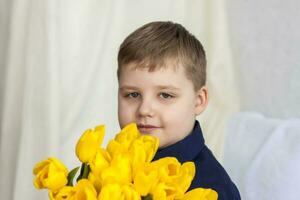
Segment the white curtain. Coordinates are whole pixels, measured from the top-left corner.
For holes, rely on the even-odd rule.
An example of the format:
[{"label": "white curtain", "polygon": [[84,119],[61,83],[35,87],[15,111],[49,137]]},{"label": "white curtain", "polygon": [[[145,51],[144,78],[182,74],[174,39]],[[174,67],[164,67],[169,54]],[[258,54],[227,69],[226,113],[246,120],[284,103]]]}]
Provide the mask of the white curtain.
[{"label": "white curtain", "polygon": [[296,0],[283,1],[279,0],[267,0],[263,1],[255,0],[250,1],[236,0],[228,0],[226,6],[231,47],[238,76],[236,76],[238,82],[241,110],[248,110],[257,111],[268,117],[280,118],[284,119],[297,117],[300,118],[300,109],[299,105],[300,99],[300,83],[299,79],[300,75],[300,30],[299,26],[300,16],[300,2]]},{"label": "white curtain", "polygon": [[85,129],[103,123],[107,125],[107,134],[104,143],[119,130],[117,119],[117,86],[116,71],[117,63],[116,59],[119,45],[128,34],[140,26],[148,22],[158,20],[169,20],[181,23],[201,40],[207,52],[208,60],[208,82],[210,101],[208,108],[199,118],[203,126],[206,141],[217,157],[221,159],[224,137],[224,128],[230,115],[239,109],[240,103],[235,82],[236,78],[228,35],[228,24],[224,0],[202,1],[195,0],[141,1],[123,0],[119,1],[103,0],[74,1],[62,0],[1,0],[0,48],[1,80],[0,106],[1,122],[0,181],[1,185],[0,189],[1,199],[46,199],[46,192],[39,192],[34,189],[32,182],[32,168],[36,162],[49,156],[55,156],[59,158],[70,168],[78,164],[74,152],[75,143],[80,135]]}]

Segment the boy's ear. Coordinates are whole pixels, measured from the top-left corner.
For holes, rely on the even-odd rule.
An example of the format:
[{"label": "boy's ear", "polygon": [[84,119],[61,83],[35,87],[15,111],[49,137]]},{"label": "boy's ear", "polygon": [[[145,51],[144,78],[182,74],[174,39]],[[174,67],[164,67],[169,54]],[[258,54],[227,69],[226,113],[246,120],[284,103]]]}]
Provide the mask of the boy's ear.
[{"label": "boy's ear", "polygon": [[208,90],[206,86],[201,87],[197,92],[196,90],[196,99],[195,110],[195,114],[196,116],[203,112],[207,106],[208,102]]}]

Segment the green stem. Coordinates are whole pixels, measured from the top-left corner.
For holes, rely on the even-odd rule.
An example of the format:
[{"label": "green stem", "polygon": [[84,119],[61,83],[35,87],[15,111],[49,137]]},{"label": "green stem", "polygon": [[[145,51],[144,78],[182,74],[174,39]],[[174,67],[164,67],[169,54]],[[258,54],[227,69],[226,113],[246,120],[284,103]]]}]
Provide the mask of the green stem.
[{"label": "green stem", "polygon": [[76,180],[78,182],[79,180],[87,178],[89,174],[90,170],[90,168],[88,164],[86,163],[82,163],[81,167],[80,174]]},{"label": "green stem", "polygon": [[68,178],[67,176],[68,181],[67,186],[73,186],[73,180],[79,168],[80,167],[77,167],[73,169],[68,173]]},{"label": "green stem", "polygon": [[90,167],[87,163],[86,165],[85,163],[83,171],[82,179],[84,179],[88,178],[88,176],[90,171]]}]

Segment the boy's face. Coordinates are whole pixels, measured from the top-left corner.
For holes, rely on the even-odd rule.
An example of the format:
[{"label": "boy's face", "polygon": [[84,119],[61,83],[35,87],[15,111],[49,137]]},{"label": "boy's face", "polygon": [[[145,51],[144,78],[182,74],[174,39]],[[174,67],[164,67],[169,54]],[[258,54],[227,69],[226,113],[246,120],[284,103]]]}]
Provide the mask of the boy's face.
[{"label": "boy's face", "polygon": [[119,79],[118,106],[118,115],[120,127],[122,128],[129,123],[133,122],[137,123],[139,131],[144,134],[150,134],[159,138],[160,140],[160,147],[164,147],[173,144],[187,136],[192,131],[194,124],[196,115],[200,114],[206,106],[207,102],[207,92],[205,87],[202,87],[199,91],[195,91],[192,83],[186,76],[183,67],[180,66],[175,68],[169,65],[165,68],[160,69],[150,72],[146,69],[135,69],[133,63],[122,67],[122,70]]}]

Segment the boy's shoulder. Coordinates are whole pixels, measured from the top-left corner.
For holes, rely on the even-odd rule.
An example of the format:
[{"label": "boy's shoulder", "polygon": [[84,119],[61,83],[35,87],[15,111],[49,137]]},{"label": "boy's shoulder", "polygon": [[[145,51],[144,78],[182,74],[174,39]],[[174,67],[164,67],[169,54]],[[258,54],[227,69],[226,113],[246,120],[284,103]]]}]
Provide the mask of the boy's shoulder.
[{"label": "boy's shoulder", "polygon": [[211,188],[218,192],[218,200],[241,200],[240,195],[238,190],[236,186],[232,181],[226,171],[222,166],[217,160],[207,146],[205,146],[200,153],[196,156],[194,160],[191,160],[195,163],[196,169],[196,173],[191,185],[190,188],[191,189],[199,187],[207,188]]},{"label": "boy's shoulder", "polygon": [[195,121],[195,123],[192,133],[187,136],[183,139],[171,145],[158,150],[154,158],[154,160],[169,156],[174,157],[175,157],[182,163],[187,161],[191,161],[195,159],[205,146],[203,135],[198,121]]},{"label": "boy's shoulder", "polygon": [[237,188],[230,178],[226,171],[213,155],[213,154],[205,144],[205,143],[200,125],[196,120],[192,133],[182,140],[172,145],[159,150],[155,155],[154,160],[169,156],[176,157],[181,163],[189,161],[194,161],[196,169],[196,173],[191,185],[190,190],[197,187],[211,188],[218,192],[218,199],[221,200],[227,199],[234,200],[239,200],[240,196]]}]

